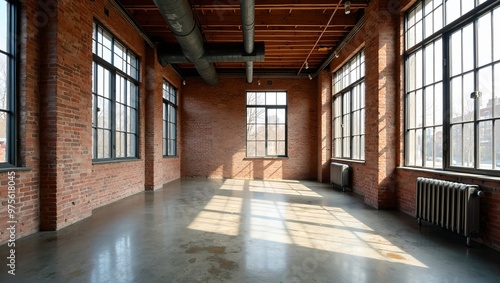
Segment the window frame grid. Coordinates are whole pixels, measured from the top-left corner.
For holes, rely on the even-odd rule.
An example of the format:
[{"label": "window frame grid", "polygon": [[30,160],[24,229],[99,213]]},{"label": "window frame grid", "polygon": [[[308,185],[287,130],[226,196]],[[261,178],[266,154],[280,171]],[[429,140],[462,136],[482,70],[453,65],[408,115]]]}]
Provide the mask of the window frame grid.
[{"label": "window frame grid", "polygon": [[[136,54],[102,25],[98,20],[93,21],[93,37],[92,40],[93,64],[92,109],[93,115],[96,119],[95,124],[92,120],[93,139],[92,148],[92,159],[93,163],[102,163],[116,161],[136,160],[139,159],[139,128],[140,92],[139,88],[140,60]],[[97,86],[98,84],[98,74],[96,66],[100,66],[110,74],[109,85],[109,96],[108,100],[110,101],[109,110],[110,128],[99,128],[98,113],[98,98],[103,96],[98,94]],[[135,60],[137,68],[135,70],[136,78],[116,66],[114,61],[116,56],[114,49],[116,42],[127,50],[126,54],[131,54]],[[111,37],[110,62],[98,54],[99,42],[99,38],[94,38],[94,35],[99,37],[99,29],[102,29],[102,34],[106,33]],[[109,130],[109,144],[108,148],[109,152],[109,157],[103,158],[99,158],[99,145],[98,130]],[[117,113],[116,109],[118,105],[125,105],[125,109],[131,111],[126,111],[123,123],[125,130],[117,131]],[[121,93],[127,102],[125,104],[117,99],[117,82],[119,77],[125,78],[125,91]],[[125,134],[125,141],[122,147],[124,157],[117,157],[117,133]],[[135,121],[130,123],[130,131],[128,130],[129,126],[128,120],[130,119],[133,110],[135,114]],[[128,87],[129,83],[135,85],[135,93],[129,93]],[[135,144],[129,148],[129,144],[133,138]]]},{"label": "window frame grid", "polygon": [[[495,77],[495,68],[500,62],[493,57],[494,43],[493,36],[491,41],[492,49],[491,47],[492,55],[491,62],[478,66],[477,63],[477,47],[479,43],[477,36],[477,23],[480,18],[488,13],[493,13],[496,9],[500,9],[500,5],[494,1],[484,1],[481,3],[474,1],[474,8],[464,13],[460,11],[461,16],[448,23],[446,16],[447,11],[444,7],[447,1],[443,1],[443,26],[431,35],[426,37],[424,33],[421,41],[408,48],[406,38],[405,41],[405,73],[408,74],[406,63],[411,54],[414,54],[418,50],[422,50],[428,45],[439,39],[442,41],[442,51],[441,55],[443,60],[442,87],[441,94],[443,98],[442,105],[443,109],[442,126],[442,167],[440,170],[469,173],[476,173],[496,175],[500,175],[500,167],[496,167],[496,160],[500,160],[500,158],[493,156],[491,161],[493,169],[484,169],[480,168],[479,143],[480,134],[479,130],[480,122],[491,121],[491,129],[495,129],[497,124],[500,123],[500,118],[493,117],[485,119],[476,118],[479,112],[479,104],[475,98],[474,102],[474,118],[470,121],[464,121],[457,123],[452,123],[451,114],[445,114],[452,112],[451,105],[451,79],[463,76],[468,73],[472,73],[474,77],[474,89],[477,89],[479,77],[478,72],[488,66],[492,68],[492,77]],[[455,75],[451,75],[450,48],[451,34],[462,29],[469,24],[473,24],[473,46],[474,50],[473,63],[474,67],[470,70]],[[452,125],[463,125],[472,123],[474,132],[474,140],[473,167],[454,166],[451,147],[452,129]],[[405,136],[405,166],[438,170],[439,168],[425,166],[425,160],[422,158],[422,166],[412,165],[408,165],[408,157],[409,151],[408,138],[408,116],[410,112],[408,97],[408,76],[405,74]],[[495,156],[495,134],[492,132],[491,152]],[[405,37],[408,30],[408,12],[405,15]],[[425,2],[419,1],[410,9],[414,9],[420,4]],[[493,80],[493,92],[497,88]],[[422,131],[422,141],[425,137],[425,131]],[[421,90],[425,89],[426,85],[424,83]],[[422,11],[422,15],[426,15],[426,11]],[[425,22],[422,31],[425,32]],[[422,75],[425,79],[425,70]],[[435,82],[434,87],[440,84]],[[422,150],[422,156],[426,155]],[[425,119],[425,114],[422,114]],[[493,35],[493,28],[491,32]]]},{"label": "window frame grid", "polygon": [[[333,149],[332,154],[332,158],[337,159],[343,159],[357,161],[365,161],[366,155],[366,120],[366,91],[365,86],[366,66],[364,48],[357,53],[333,75],[333,80],[332,117],[332,143]],[[356,88],[359,88],[359,108],[354,109],[354,99]],[[354,149],[356,137],[359,137],[359,148]],[[340,119],[340,125],[341,129],[336,129],[336,124]],[[359,112],[359,120],[354,122],[357,112]],[[354,133],[356,124],[359,129],[356,134]],[[349,105],[345,105],[345,100],[347,96]],[[348,124],[348,128],[344,128],[346,124]],[[338,100],[339,105],[335,104]],[[336,113],[339,109],[340,113]]]},{"label": "window frame grid", "polygon": [[[245,152],[246,158],[252,158],[256,159],[263,158],[288,158],[288,92],[276,90],[277,91],[247,91],[245,96],[246,102],[246,127],[245,131],[246,139],[246,150]],[[257,125],[262,123],[248,123],[248,117],[250,108],[255,109],[264,109],[264,133],[265,138],[264,142],[265,150],[265,155],[257,155],[257,142],[259,141],[257,138],[257,133],[255,140],[249,140],[248,133],[248,129],[249,125]],[[280,142],[284,142],[284,154],[282,155],[278,154],[274,155],[269,154],[269,144],[270,140],[268,135],[269,133],[269,125],[284,125],[285,131],[284,136],[284,140],[273,139],[276,143]],[[266,93],[284,93],[286,97],[285,105],[278,105],[277,103],[274,105],[267,105]],[[278,123],[278,119],[276,119],[276,122],[271,124],[268,118],[269,118],[268,111],[271,110],[280,110],[278,109],[284,110],[284,123]],[[248,97],[249,93],[256,93],[254,94],[263,93],[264,95],[265,104],[248,104]],[[255,155],[249,155],[249,141],[256,143]],[[278,130],[276,130],[276,135],[278,135]],[[276,147],[276,152],[278,151],[278,147]]]},{"label": "window frame grid", "polygon": [[18,166],[17,153],[18,124],[17,117],[17,64],[17,36],[17,18],[16,14],[17,8],[17,1],[5,1],[7,6],[6,13],[6,21],[7,25],[6,32],[6,50],[0,50],[0,54],[6,57],[6,80],[5,84],[6,90],[5,105],[6,109],[0,109],[1,112],[5,113],[6,119],[6,140],[5,161],[0,163],[0,168],[10,168]]},{"label": "window frame grid", "polygon": [[[178,90],[170,83],[164,79],[162,89],[162,99],[163,103],[162,122],[163,129],[162,142],[162,154],[164,158],[169,158],[178,157],[178,147],[177,143],[178,129]],[[173,123],[170,119],[172,114],[169,111],[172,107],[175,111],[174,116],[175,120]],[[172,126],[174,130],[174,136],[173,139],[170,135],[169,126]],[[173,154],[170,154],[170,142],[173,142],[174,146],[173,150]],[[170,97],[173,97],[174,101],[171,101]],[[168,98],[164,95],[167,94]]]}]

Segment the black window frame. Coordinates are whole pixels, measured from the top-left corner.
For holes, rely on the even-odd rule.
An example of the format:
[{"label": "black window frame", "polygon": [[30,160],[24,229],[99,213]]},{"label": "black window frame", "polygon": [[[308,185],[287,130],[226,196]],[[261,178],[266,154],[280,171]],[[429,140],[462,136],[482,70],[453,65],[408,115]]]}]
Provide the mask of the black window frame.
[{"label": "black window frame", "polygon": [[[453,122],[452,115],[452,79],[467,73],[474,73],[474,89],[477,89],[479,78],[478,71],[491,64],[492,70],[496,65],[500,66],[500,60],[495,60],[493,56],[490,63],[478,67],[477,61],[479,54],[478,44],[480,44],[477,33],[477,21],[486,14],[500,11],[500,4],[493,0],[480,2],[475,1],[471,4],[474,8],[463,11],[463,7],[460,8],[459,16],[455,16],[452,21],[445,18],[448,14],[445,1],[439,1],[440,8],[442,25],[437,29],[433,27],[433,32],[425,34],[427,21],[423,20],[418,30],[422,31],[422,35],[419,40],[409,45],[406,38],[404,51],[405,63],[405,141],[405,166],[410,167],[478,174],[495,175],[500,177],[500,167],[498,163],[500,156],[492,156],[491,169],[481,168],[479,152],[480,142],[479,124],[482,120],[477,118],[481,110],[477,99],[473,99],[474,117],[471,122]],[[423,134],[417,139],[415,143],[419,142],[421,154],[420,165],[409,161],[409,155],[415,153],[410,151],[410,143],[412,138],[409,134],[409,115],[415,107],[411,106],[408,96],[409,92],[409,80],[408,60],[409,56],[440,40],[442,47],[441,57],[443,61],[442,66],[442,88],[438,92],[443,98],[441,111],[442,115],[442,133],[437,142],[441,142],[442,154],[440,166],[426,166],[427,153],[425,148],[430,148],[426,142],[427,135]],[[469,25],[472,25],[473,41],[473,68],[460,74],[452,74],[451,49],[450,43],[451,35]],[[472,133],[474,142],[473,149],[473,166],[469,167],[455,164],[452,154],[452,125],[470,123],[473,127]],[[432,11],[426,11],[424,0],[416,2],[405,14],[405,37],[410,26],[408,23],[409,15],[417,9],[422,9],[421,14],[423,18],[435,12],[433,7]],[[426,77],[426,68],[422,62],[422,78]],[[493,31],[492,29],[491,48],[492,56],[494,48]],[[495,145],[492,141],[492,155],[495,155]],[[500,122],[500,117],[494,118],[488,120]],[[422,115],[425,123],[425,109],[422,108],[423,113],[418,115]],[[498,88],[493,80],[493,88]],[[465,63],[462,58],[461,64]],[[462,138],[466,135],[462,133]],[[432,157],[435,158],[435,152]]]},{"label": "black window frame", "polygon": [[6,31],[6,50],[0,49],[0,56],[6,56],[6,63],[5,100],[5,109],[0,108],[0,112],[4,113],[6,118],[5,125],[6,129],[5,146],[5,161],[0,162],[0,168],[11,168],[17,166],[17,139],[18,135],[17,120],[17,53],[17,1],[5,1],[7,8],[6,12],[7,14],[5,19],[7,24]]},{"label": "black window frame", "polygon": [[[247,91],[246,94],[246,158],[288,158],[288,92],[286,91],[272,90],[274,91]],[[265,114],[264,123],[258,123],[256,119],[255,123],[249,123],[249,110],[253,108],[263,110]],[[278,104],[277,99],[276,100],[276,104],[267,104],[267,95],[272,93],[276,94],[280,93],[285,95],[285,104]],[[255,137],[253,140],[249,138],[250,125],[264,125],[264,139],[259,139],[257,133],[257,129],[255,129]],[[284,110],[284,123],[278,123],[278,118],[276,114],[276,123],[269,120],[269,115],[272,110]],[[264,104],[257,104],[257,98],[255,104],[250,103],[249,94],[253,94],[257,95],[258,94],[264,94]],[[276,139],[271,139],[269,136],[269,130],[272,125],[276,126]],[[278,125],[284,126],[284,139],[278,139]],[[252,142],[256,143],[255,148],[255,155],[249,154],[249,143]],[[276,142],[276,154],[270,154],[270,142]],[[284,154],[278,154],[278,142],[284,143]],[[264,144],[264,148],[265,154],[258,154],[258,148],[257,143]],[[255,115],[257,116],[257,109]]]},{"label": "black window frame", "polygon": [[[163,82],[162,94],[163,102],[163,128],[162,143],[163,157],[167,158],[170,157],[178,157],[178,147],[177,143],[178,129],[178,90],[170,83],[164,79]],[[172,135],[171,128],[173,128],[173,137]],[[171,112],[175,112],[172,114]]]},{"label": "black window frame", "polygon": [[[359,161],[365,161],[366,155],[366,91],[365,81],[366,71],[364,48],[358,52],[337,71],[333,74],[332,83],[333,96],[332,101],[332,158]],[[356,100],[354,100],[357,91],[360,97]],[[354,155],[357,149],[359,155]]]},{"label": "black window frame", "polygon": [[[92,47],[93,51],[92,72],[93,79],[92,92],[92,137],[93,141],[92,152],[92,159],[93,163],[97,163],[117,161],[135,160],[139,160],[139,138],[140,94],[139,81],[141,64],[139,56],[128,47],[98,21],[94,19]],[[111,62],[102,57],[97,53],[99,49],[99,40],[94,37],[98,32],[99,28],[110,37],[111,45],[110,54]],[[109,75],[108,88],[108,98],[98,93],[98,68],[102,68]],[[108,116],[109,122],[107,127],[100,127],[97,118],[100,111],[99,102],[99,97],[109,102]],[[98,130],[107,131],[109,133],[107,150],[109,151],[109,156],[105,157],[99,157],[99,141],[98,134]],[[121,112],[125,120],[117,120],[117,107],[123,108]],[[123,58],[115,52],[116,46],[122,47],[122,54]],[[121,69],[115,65],[115,58],[121,59]],[[120,149],[120,153],[125,156],[117,156],[117,145],[123,145]],[[127,96],[126,92],[132,89],[136,93]],[[118,142],[117,134],[119,134],[125,139]],[[117,89],[124,89],[125,93],[118,94]],[[131,147],[127,146],[130,142],[134,143]],[[120,80],[125,84],[119,85]],[[128,120],[134,120],[129,123]],[[129,63],[127,59],[131,60]]]}]

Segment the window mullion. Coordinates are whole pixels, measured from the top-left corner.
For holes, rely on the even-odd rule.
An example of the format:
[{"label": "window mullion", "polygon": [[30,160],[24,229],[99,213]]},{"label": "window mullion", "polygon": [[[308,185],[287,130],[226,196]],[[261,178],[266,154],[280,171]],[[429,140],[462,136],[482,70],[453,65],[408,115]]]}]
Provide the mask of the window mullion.
[{"label": "window mullion", "polygon": [[111,122],[110,144],[111,148],[111,158],[114,159],[116,158],[116,102],[116,80],[116,72],[114,71],[110,71],[111,78],[110,79],[110,88],[111,86],[110,94],[111,98],[110,109],[111,113],[109,113],[109,115]]}]

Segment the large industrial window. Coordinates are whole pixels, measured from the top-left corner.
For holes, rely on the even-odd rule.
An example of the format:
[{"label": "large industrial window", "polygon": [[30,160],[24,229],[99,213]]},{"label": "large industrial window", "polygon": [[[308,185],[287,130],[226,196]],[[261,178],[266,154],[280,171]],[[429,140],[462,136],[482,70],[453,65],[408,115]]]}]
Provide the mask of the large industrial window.
[{"label": "large industrial window", "polygon": [[109,160],[116,159],[137,158],[138,99],[138,88],[139,64],[137,56],[99,25],[94,23],[93,40],[93,102],[93,117],[92,121],[93,129],[93,160]]},{"label": "large industrial window", "polygon": [[365,84],[364,80],[365,76],[365,62],[364,51],[361,51],[339,70],[334,75],[334,81],[333,88],[334,92],[333,103],[333,137],[334,157],[357,160],[365,160]]},{"label": "large industrial window", "polygon": [[177,156],[177,90],[170,84],[166,80],[163,83],[163,155],[170,157]]},{"label": "large industrial window", "polygon": [[287,157],[287,92],[247,92],[247,157]]},{"label": "large industrial window", "polygon": [[16,78],[15,76],[16,72],[15,68],[16,64],[16,40],[15,36],[16,32],[15,6],[9,1],[0,1],[0,167],[15,166],[15,156],[16,151],[15,147],[16,133]]},{"label": "large industrial window", "polygon": [[427,0],[418,2],[406,15],[406,82],[406,117],[405,122],[406,136],[405,157],[407,166],[456,170],[456,171],[483,172],[500,170],[500,8],[497,1],[457,0],[453,1],[435,0]]}]

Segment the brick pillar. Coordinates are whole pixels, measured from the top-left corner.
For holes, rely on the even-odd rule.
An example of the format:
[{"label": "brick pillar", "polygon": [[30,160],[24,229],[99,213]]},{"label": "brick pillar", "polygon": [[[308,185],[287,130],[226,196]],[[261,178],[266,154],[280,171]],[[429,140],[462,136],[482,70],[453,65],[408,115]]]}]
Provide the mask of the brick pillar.
[{"label": "brick pillar", "polygon": [[38,25],[41,31],[40,42],[41,47],[39,73],[41,74],[40,81],[40,145],[40,220],[41,230],[57,230],[91,215],[91,200],[89,184],[81,181],[90,177],[91,173],[92,140],[91,91],[92,82],[90,65],[92,61],[92,21],[89,16],[89,21],[79,16],[85,9],[80,2],[64,1],[50,1],[38,3],[40,21]]},{"label": "brick pillar", "polygon": [[147,46],[146,59],[146,106],[145,116],[146,122],[146,144],[145,167],[145,182],[146,190],[152,190],[161,188],[163,184],[158,180],[160,176],[157,175],[161,173],[161,165],[163,153],[162,140],[163,127],[162,124],[163,111],[162,94],[162,83],[163,79],[157,63],[156,52],[157,51]]},{"label": "brick pillar", "polygon": [[398,27],[397,23],[398,15],[390,6],[392,1],[375,0],[370,2],[367,10],[365,27],[366,33],[365,49],[366,71],[365,81],[366,85],[366,152],[367,176],[370,176],[372,185],[365,191],[365,202],[377,208],[394,208],[396,203],[396,192],[395,173],[397,153],[396,131],[397,127],[397,71],[397,63]]},{"label": "brick pillar", "polygon": [[332,77],[329,71],[323,71],[319,73],[317,83],[318,81],[318,161],[317,165],[318,179],[319,182],[330,182],[329,171],[329,166],[331,157],[332,139],[332,98]]}]

